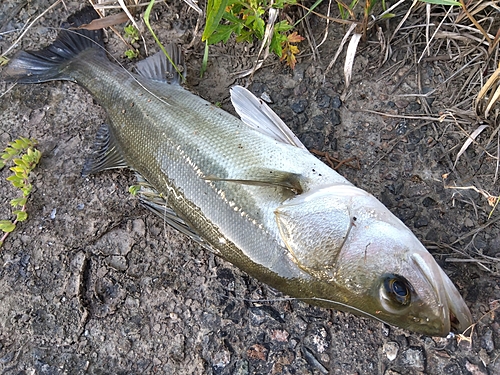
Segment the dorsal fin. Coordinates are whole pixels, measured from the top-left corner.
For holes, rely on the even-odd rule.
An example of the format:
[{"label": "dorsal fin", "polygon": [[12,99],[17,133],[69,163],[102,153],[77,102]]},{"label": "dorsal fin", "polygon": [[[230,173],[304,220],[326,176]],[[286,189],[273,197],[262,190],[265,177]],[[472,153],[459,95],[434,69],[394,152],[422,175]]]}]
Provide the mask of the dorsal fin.
[{"label": "dorsal fin", "polygon": [[137,63],[136,67],[137,73],[143,77],[162,82],[180,84],[185,77],[186,73],[186,69],[184,63],[180,46],[172,44],[167,44],[166,50],[173,62],[182,74],[182,77],[162,51],[159,52]]},{"label": "dorsal fin", "polygon": [[278,141],[292,145],[306,150],[306,148],[289,128],[269,106],[246,89],[240,86],[233,86],[231,89],[231,100],[234,107],[243,122],[250,127]]},{"label": "dorsal fin", "polygon": [[110,127],[106,124],[102,124],[97,133],[93,152],[86,161],[83,169],[81,173],[82,177],[86,177],[89,175],[108,169],[129,167],[128,166],[124,159],[119,147],[116,143],[116,141],[111,132]]}]

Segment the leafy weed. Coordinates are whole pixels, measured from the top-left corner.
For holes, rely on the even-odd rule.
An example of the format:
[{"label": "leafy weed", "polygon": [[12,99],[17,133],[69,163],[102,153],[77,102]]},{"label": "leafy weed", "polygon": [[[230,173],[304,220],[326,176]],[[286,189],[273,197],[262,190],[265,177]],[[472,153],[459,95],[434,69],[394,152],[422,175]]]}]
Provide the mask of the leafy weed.
[{"label": "leafy weed", "polygon": [[14,164],[9,169],[14,173],[6,179],[11,182],[13,186],[21,191],[22,195],[11,200],[12,212],[13,216],[15,216],[14,220],[0,220],[0,231],[4,232],[0,240],[0,248],[9,234],[15,229],[17,223],[27,220],[28,215],[26,208],[27,200],[32,190],[32,185],[29,181],[29,175],[38,164],[41,157],[41,152],[34,147],[38,144],[36,140],[21,137],[13,142],[9,142],[8,146],[0,156],[0,171],[8,164]]}]

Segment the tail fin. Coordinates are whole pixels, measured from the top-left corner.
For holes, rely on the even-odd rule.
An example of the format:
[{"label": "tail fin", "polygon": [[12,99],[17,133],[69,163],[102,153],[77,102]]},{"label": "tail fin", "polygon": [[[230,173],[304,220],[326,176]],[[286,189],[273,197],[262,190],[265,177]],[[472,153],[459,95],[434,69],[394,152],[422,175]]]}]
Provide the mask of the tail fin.
[{"label": "tail fin", "polygon": [[94,19],[98,18],[98,15],[92,7],[85,7],[80,11],[69,17],[67,22],[62,25],[62,29],[53,44],[42,50],[36,51],[22,51],[17,54],[2,73],[1,79],[8,82],[31,83],[37,83],[55,80],[71,80],[70,74],[63,69],[76,57],[82,52],[90,48],[97,48],[104,53],[103,42],[103,30],[95,30],[75,29],[81,26],[89,23]]}]

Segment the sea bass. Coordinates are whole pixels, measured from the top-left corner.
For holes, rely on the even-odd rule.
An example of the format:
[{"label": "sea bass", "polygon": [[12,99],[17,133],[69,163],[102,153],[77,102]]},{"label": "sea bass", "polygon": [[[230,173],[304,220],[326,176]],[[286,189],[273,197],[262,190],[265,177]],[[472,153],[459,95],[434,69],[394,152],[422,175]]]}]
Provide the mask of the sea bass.
[{"label": "sea bass", "polygon": [[[469,309],[455,287],[430,254],[409,229],[372,195],[356,187],[308,152],[299,140],[269,107],[243,87],[236,86],[231,89],[231,100],[241,120],[181,87],[178,73],[161,53],[139,62],[136,75],[108,61],[102,45],[102,30],[94,31],[78,28],[98,17],[92,8],[86,8],[68,19],[55,42],[43,50],[19,52],[3,72],[3,79],[10,82],[35,83],[57,80],[73,81],[83,87],[107,110],[108,122],[99,129],[94,153],[84,168],[84,175],[112,168],[129,167],[141,176],[141,195],[145,204],[176,228],[254,277],[287,294],[312,304],[350,312],[413,331],[435,336],[446,336],[451,331],[462,332],[473,322]],[[180,61],[179,50],[171,45],[170,50],[175,60]]]}]

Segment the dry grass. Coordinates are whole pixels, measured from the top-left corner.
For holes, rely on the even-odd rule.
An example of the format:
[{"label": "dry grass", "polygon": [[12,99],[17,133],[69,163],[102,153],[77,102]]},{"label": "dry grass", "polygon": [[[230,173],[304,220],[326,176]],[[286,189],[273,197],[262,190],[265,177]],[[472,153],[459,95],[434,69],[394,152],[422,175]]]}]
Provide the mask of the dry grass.
[{"label": "dry grass", "polygon": [[[441,115],[441,120],[451,120],[452,127],[447,128],[447,137],[455,143],[443,149],[449,159],[449,172],[443,178],[444,186],[454,190],[454,198],[467,202],[476,213],[478,220],[477,227],[450,245],[453,246],[465,243],[464,251],[460,251],[463,261],[471,261],[496,274],[500,274],[500,258],[488,256],[475,247],[476,236],[488,226],[498,227],[500,213],[496,210],[500,193],[498,183],[500,144],[500,61],[499,46],[500,32],[499,1],[469,1],[463,8],[422,5],[413,9],[411,20],[402,25],[392,40],[391,46],[407,47],[407,61],[420,73],[420,62],[433,63],[435,69],[442,72],[443,82],[435,91],[429,92],[422,91],[415,93],[423,98],[440,93],[439,97],[446,101],[440,103],[445,109]],[[482,203],[473,199],[463,190],[475,190],[485,199]],[[430,115],[432,111],[422,99],[423,109]],[[418,81],[420,90],[424,85]]]}]

